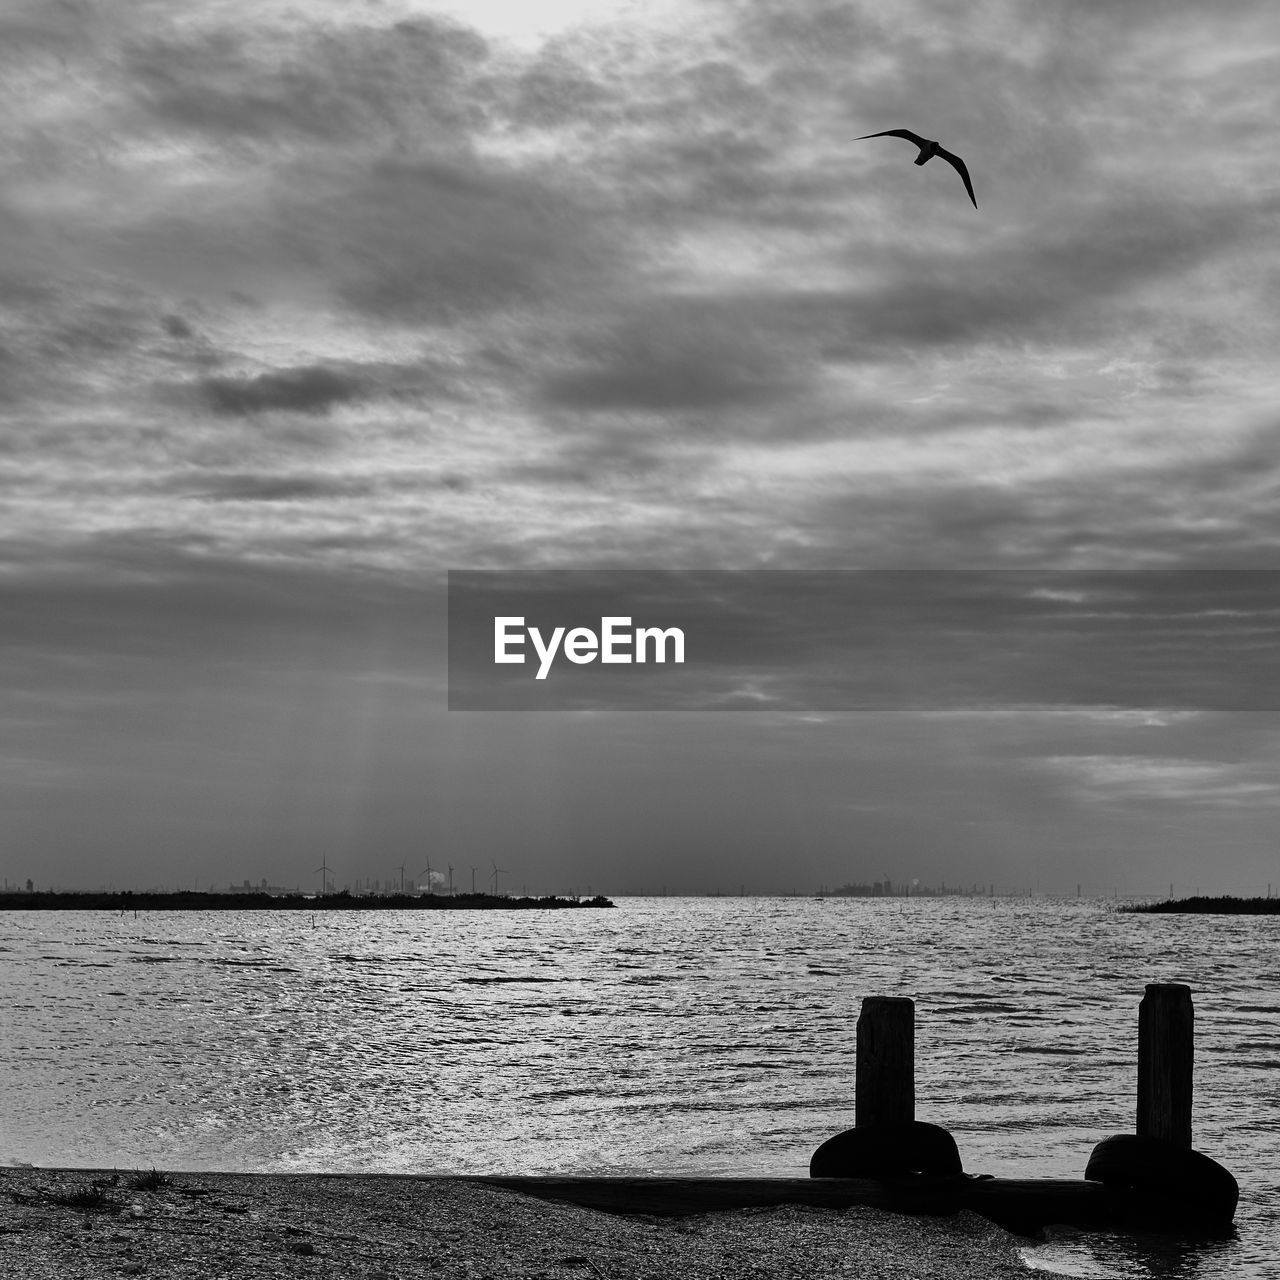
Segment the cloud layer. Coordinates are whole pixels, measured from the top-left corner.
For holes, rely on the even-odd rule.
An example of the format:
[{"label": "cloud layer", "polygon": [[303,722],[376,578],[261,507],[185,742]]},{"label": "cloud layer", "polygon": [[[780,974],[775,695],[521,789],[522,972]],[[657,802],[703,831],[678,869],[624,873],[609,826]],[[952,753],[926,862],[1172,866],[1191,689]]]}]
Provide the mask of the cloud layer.
[{"label": "cloud layer", "polygon": [[[528,50],[434,14],[393,9],[382,23],[323,15],[311,24],[208,8],[181,16],[150,6],[111,26],[97,8],[25,7],[5,21],[15,98],[2,132],[10,167],[0,225],[11,273],[0,340],[7,359],[6,401],[23,420],[125,415],[149,434],[128,475],[107,457],[116,497],[94,512],[94,528],[182,523],[148,481],[177,458],[199,462],[217,417],[269,414],[277,421],[234,470],[311,470],[307,420],[325,417],[337,456],[391,480],[408,457],[460,474],[550,534],[568,563],[590,553],[582,522],[554,518],[585,480],[613,487],[608,525],[631,529],[637,554],[679,561],[728,552],[736,563],[998,559],[1005,549],[962,537],[944,514],[967,496],[982,506],[993,484],[1018,497],[1005,519],[1042,562],[1267,560],[1275,535],[1253,498],[1261,477],[1223,493],[1223,465],[1265,421],[1274,381],[1260,356],[1274,344],[1274,194],[1255,180],[1274,92],[1253,49],[1272,27],[1265,9],[1236,3],[1210,17],[1192,8],[991,7],[959,24],[930,4],[909,5],[889,23],[872,7],[699,5],[670,29],[599,25]],[[975,215],[946,166],[913,167],[907,143],[854,135],[900,124],[938,133],[969,158],[984,196]],[[37,428],[10,461],[43,471],[62,530],[80,527],[74,485],[59,503],[63,443]],[[476,550],[524,557],[517,530],[480,526]],[[850,518],[867,492],[892,496],[909,521]],[[406,561],[455,554],[401,522]],[[1073,545],[1079,490],[1093,494],[1089,543]],[[1173,471],[1193,508],[1181,519],[1160,498]],[[1207,541],[1200,480],[1220,514]],[[190,412],[173,419],[173,387],[187,382]],[[297,419],[300,457],[287,448],[288,418]],[[21,531],[40,533],[38,513],[24,511]],[[405,369],[399,384],[370,367]]]},{"label": "cloud layer", "polygon": [[[1278,567],[1276,191],[1266,176],[1280,126],[1270,61],[1280,22],[1265,4],[989,4],[962,13],[944,5],[711,0],[569,27],[540,42],[403,1],[374,8],[135,4],[19,2],[0,15],[0,157],[0,573],[16,604],[0,624],[9,676],[37,692],[19,722],[63,721],[64,673],[33,656],[45,639],[66,638],[86,709],[124,686],[161,702],[205,661],[197,620],[226,619],[235,704],[251,700],[262,655],[287,631],[350,674],[377,635],[408,624],[394,592],[416,593],[448,567],[1216,569]],[[1243,805],[1271,742],[1227,743],[1205,720],[1121,731],[1144,741],[1063,742],[1028,710],[1030,768],[1010,764],[999,732],[981,730],[989,794],[1114,816],[1117,794],[1154,804],[1214,795]],[[407,729],[394,699],[361,700],[344,674],[336,683],[386,760],[464,755],[457,724]],[[8,746],[16,795],[82,793],[68,739],[22,730]],[[897,126],[921,131],[966,157],[979,197],[975,212],[948,165],[915,166],[906,142],[858,136]],[[305,582],[328,581],[335,607],[279,630],[267,602]],[[72,641],[64,631],[67,583],[111,604]],[[192,747],[191,769],[218,771],[235,736],[232,719]],[[385,675],[440,688],[440,674],[392,644]],[[277,748],[304,779],[315,723]],[[933,779],[955,814],[968,809],[938,756]],[[112,807],[94,781],[81,813],[88,827]],[[136,716],[137,742],[158,744],[173,725]],[[410,807],[386,797],[386,830],[405,831]],[[248,754],[277,750],[262,719]],[[848,833],[836,819],[817,842],[835,848]],[[143,675],[158,644],[177,664]],[[828,762],[853,748],[833,730]],[[319,773],[351,765],[338,751]],[[777,786],[801,786],[790,763]]]}]

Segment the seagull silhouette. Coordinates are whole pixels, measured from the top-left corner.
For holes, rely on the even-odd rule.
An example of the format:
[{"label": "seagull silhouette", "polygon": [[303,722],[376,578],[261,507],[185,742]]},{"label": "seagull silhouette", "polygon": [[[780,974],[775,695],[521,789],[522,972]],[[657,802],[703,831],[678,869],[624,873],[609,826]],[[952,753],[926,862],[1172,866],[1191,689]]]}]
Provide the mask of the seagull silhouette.
[{"label": "seagull silhouette", "polygon": [[915,144],[920,149],[914,163],[922,166],[935,156],[943,158],[955,168],[963,181],[970,199],[976,210],[977,204],[968,170],[960,157],[947,151],[936,141],[926,139],[906,129],[895,129],[869,135],[863,135],[857,140],[886,136],[901,137]]}]

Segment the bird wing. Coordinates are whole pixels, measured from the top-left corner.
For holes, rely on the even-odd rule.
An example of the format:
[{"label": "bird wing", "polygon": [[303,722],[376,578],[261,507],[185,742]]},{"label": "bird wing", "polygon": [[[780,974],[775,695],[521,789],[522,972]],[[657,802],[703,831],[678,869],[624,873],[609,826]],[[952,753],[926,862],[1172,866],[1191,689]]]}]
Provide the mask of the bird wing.
[{"label": "bird wing", "polygon": [[883,136],[891,136],[900,137],[910,141],[920,147],[926,146],[928,140],[906,129],[894,129],[868,135],[862,135],[858,140]]},{"label": "bird wing", "polygon": [[947,161],[957,170],[963,181],[967,192],[975,208],[977,208],[977,203],[970,177],[966,166],[961,158],[939,147],[936,154]]}]

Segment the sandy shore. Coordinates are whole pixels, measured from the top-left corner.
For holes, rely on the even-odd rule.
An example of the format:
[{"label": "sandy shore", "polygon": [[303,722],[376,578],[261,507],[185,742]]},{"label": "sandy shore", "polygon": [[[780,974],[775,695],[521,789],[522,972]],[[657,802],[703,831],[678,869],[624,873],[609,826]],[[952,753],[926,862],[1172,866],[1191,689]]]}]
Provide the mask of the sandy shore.
[{"label": "sandy shore", "polygon": [[821,1280],[838,1277],[878,1280],[972,1277],[1027,1280],[1011,1235],[967,1212],[947,1218],[911,1217],[868,1208],[837,1210],[788,1206],[669,1218],[612,1214],[538,1199],[470,1181],[389,1176],[175,1174],[161,1187],[135,1186],[133,1173],[105,1173],[7,1168],[0,1171],[0,1274],[12,1280],[73,1280],[131,1275],[197,1280],[316,1277],[368,1280],[535,1280]]}]

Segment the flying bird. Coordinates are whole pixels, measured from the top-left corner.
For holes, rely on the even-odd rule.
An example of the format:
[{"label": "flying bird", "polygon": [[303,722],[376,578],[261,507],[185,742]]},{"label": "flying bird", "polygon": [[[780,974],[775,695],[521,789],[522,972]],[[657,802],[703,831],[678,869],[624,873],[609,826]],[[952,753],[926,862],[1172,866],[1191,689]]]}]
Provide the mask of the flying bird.
[{"label": "flying bird", "polygon": [[955,168],[963,181],[970,199],[976,210],[977,206],[976,199],[968,171],[962,159],[958,156],[945,150],[937,141],[926,139],[906,129],[895,129],[862,136],[857,140],[886,136],[902,137],[919,147],[919,153],[914,162],[917,165],[923,165],[935,156],[943,158]]}]

